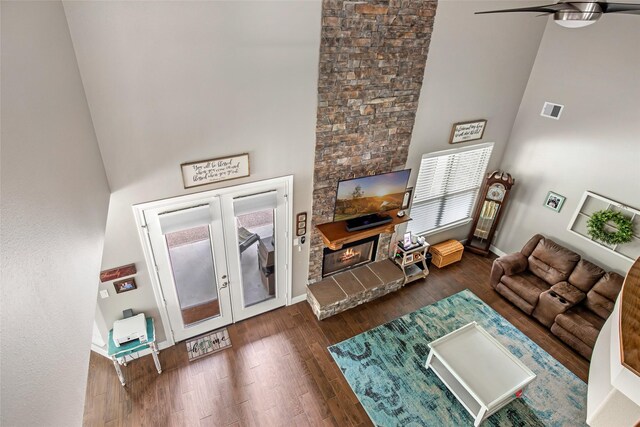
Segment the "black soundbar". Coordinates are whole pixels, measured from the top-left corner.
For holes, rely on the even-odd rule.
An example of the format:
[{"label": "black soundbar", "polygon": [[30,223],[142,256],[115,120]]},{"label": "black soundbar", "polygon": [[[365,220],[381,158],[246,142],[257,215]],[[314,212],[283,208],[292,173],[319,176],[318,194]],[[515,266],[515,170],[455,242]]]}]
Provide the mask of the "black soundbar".
[{"label": "black soundbar", "polygon": [[352,219],[346,220],[346,227],[347,231],[356,231],[363,230],[375,227],[392,222],[391,216],[384,214],[379,214],[375,213],[373,214],[367,215]]}]

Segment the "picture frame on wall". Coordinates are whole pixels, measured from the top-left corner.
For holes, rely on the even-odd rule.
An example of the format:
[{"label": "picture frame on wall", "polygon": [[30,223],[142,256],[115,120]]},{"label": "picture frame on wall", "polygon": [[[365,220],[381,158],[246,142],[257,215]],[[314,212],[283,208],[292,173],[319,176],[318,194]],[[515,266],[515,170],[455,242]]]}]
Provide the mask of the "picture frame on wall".
[{"label": "picture frame on wall", "polygon": [[452,128],[449,144],[454,144],[482,139],[486,127],[487,121],[485,118],[471,121],[455,123]]},{"label": "picture frame on wall", "polygon": [[134,278],[129,278],[123,280],[117,281],[113,283],[115,289],[118,294],[136,289],[137,289],[137,286]]},{"label": "picture frame on wall", "polygon": [[551,191],[549,191],[544,202],[544,206],[556,212],[560,212],[561,209],[566,199],[566,197]]}]

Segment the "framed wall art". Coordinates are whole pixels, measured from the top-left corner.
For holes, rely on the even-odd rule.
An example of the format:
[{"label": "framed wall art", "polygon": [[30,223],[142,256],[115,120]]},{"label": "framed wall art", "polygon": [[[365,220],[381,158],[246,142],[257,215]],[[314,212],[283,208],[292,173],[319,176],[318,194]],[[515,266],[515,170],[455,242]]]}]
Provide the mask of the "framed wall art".
[{"label": "framed wall art", "polygon": [[249,159],[249,155],[245,153],[236,155],[181,164],[181,169],[184,186],[185,189],[198,186],[234,179],[250,176]]},{"label": "framed wall art", "polygon": [[547,208],[554,210],[554,211],[559,213],[566,199],[566,197],[553,192],[549,191],[546,197],[544,204]]},{"label": "framed wall art", "polygon": [[137,289],[137,286],[134,278],[129,278],[123,280],[114,282],[114,287],[116,291],[117,294]]},{"label": "framed wall art", "polygon": [[[572,233],[594,244],[631,262],[632,262],[640,257],[640,210],[600,195],[590,191],[585,191],[567,228]],[[594,239],[590,234],[588,225],[590,218],[602,211],[606,211],[619,212],[627,218],[631,220],[632,226],[631,240],[629,242],[616,244],[610,244]],[[605,230],[610,233],[615,233],[617,230],[615,222],[608,222],[605,226]]]},{"label": "framed wall art", "polygon": [[130,264],[118,267],[106,270],[100,272],[100,280],[102,283],[118,279],[124,277],[135,275],[137,271],[135,265],[136,264]]},{"label": "framed wall art", "polygon": [[450,139],[450,144],[455,144],[470,141],[482,139],[487,122],[486,118],[472,121],[455,123],[452,128]]}]

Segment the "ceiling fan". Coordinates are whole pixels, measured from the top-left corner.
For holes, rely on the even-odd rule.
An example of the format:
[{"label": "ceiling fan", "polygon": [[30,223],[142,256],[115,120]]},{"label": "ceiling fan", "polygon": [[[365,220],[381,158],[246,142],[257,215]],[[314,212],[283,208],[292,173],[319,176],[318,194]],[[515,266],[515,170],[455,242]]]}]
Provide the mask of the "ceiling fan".
[{"label": "ceiling fan", "polygon": [[536,12],[545,15],[553,14],[553,18],[556,23],[564,27],[571,28],[578,28],[593,24],[605,13],[621,13],[640,14],[640,4],[616,3],[609,3],[601,1],[586,2],[562,1],[556,4],[531,7],[476,12],[476,14],[502,13],[515,12]]}]

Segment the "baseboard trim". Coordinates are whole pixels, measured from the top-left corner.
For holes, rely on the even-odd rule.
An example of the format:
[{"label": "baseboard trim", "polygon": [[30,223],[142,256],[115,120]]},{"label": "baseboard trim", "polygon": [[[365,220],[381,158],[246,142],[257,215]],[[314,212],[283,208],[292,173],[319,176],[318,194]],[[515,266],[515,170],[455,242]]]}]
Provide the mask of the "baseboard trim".
[{"label": "baseboard trim", "polygon": [[289,305],[292,305],[307,300],[307,296],[306,293],[292,298]]},{"label": "baseboard trim", "polygon": [[489,248],[491,252],[499,256],[503,256],[508,254],[498,248],[492,245],[490,245],[490,248]]},{"label": "baseboard trim", "polygon": [[94,344],[91,344],[91,351],[92,351],[98,354],[107,358],[109,358],[107,351],[107,350]]}]

